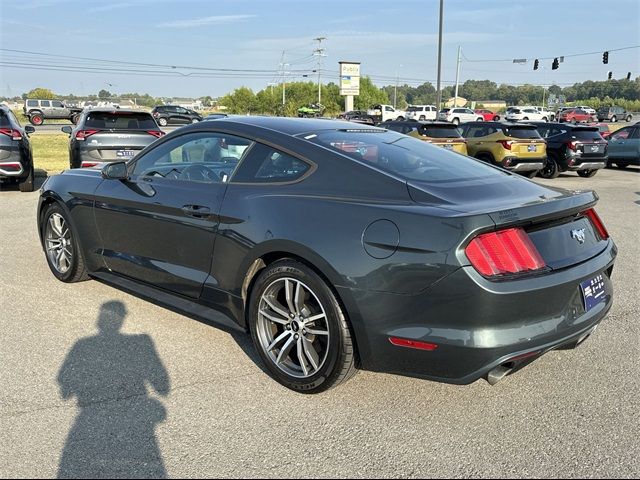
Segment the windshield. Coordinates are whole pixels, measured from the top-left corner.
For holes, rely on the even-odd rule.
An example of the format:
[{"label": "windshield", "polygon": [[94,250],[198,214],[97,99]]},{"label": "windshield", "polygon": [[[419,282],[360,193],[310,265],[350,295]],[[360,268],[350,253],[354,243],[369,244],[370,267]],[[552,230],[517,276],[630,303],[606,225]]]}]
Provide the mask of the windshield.
[{"label": "windshield", "polygon": [[141,112],[90,112],[87,116],[84,127],[88,128],[126,130],[158,130],[158,126],[153,118],[149,113]]},{"label": "windshield", "polygon": [[433,138],[460,138],[457,128],[453,124],[451,127],[441,126],[425,126],[419,129],[419,132],[421,135]]},{"label": "windshield", "polygon": [[539,133],[535,127],[504,127],[503,130],[506,135],[513,138],[524,139],[540,139],[542,138]]},{"label": "windshield", "polygon": [[406,179],[429,183],[455,182],[471,178],[489,177],[506,174],[479,161],[441,148],[420,140],[390,131],[373,130],[353,131],[332,130],[304,136],[308,141],[331,149],[358,161],[391,173]]}]

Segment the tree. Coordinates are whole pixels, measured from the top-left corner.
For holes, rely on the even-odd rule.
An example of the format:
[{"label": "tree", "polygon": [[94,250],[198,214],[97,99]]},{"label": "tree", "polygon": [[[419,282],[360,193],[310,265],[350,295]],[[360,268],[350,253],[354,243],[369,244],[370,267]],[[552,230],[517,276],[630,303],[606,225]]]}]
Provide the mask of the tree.
[{"label": "tree", "polygon": [[26,93],[26,98],[43,99],[49,99],[49,100],[58,98],[54,92],[49,89],[38,87]]},{"label": "tree", "polygon": [[369,77],[361,77],[360,82],[360,95],[355,97],[354,102],[354,106],[356,109],[365,110],[375,104],[389,104],[389,98],[386,92],[380,89],[373,84]]},{"label": "tree", "polygon": [[98,98],[102,99],[102,100],[111,98],[113,95],[108,91],[104,89],[103,89],[98,92]]},{"label": "tree", "polygon": [[246,87],[240,87],[232,93],[225,96],[220,100],[220,104],[226,106],[230,113],[239,114],[246,114],[255,113],[258,108],[258,104],[256,96],[252,90]]}]

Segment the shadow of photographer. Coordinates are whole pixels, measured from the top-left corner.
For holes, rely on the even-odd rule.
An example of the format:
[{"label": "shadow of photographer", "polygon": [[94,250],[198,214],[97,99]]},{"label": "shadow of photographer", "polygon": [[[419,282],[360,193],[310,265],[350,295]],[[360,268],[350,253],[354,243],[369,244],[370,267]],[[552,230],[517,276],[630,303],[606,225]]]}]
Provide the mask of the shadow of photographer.
[{"label": "shadow of photographer", "polygon": [[169,393],[170,385],[168,374],[157,353],[152,339],[146,334],[127,335],[120,332],[127,313],[125,305],[117,300],[102,304],[97,324],[99,331],[97,335],[80,339],[69,352],[57,377],[63,399],[76,398],[80,411],[66,441],[59,465],[58,478],[166,478],[167,475],[155,434],[156,425],[166,420],[166,411],[161,402],[149,396],[147,385],[164,397]]}]

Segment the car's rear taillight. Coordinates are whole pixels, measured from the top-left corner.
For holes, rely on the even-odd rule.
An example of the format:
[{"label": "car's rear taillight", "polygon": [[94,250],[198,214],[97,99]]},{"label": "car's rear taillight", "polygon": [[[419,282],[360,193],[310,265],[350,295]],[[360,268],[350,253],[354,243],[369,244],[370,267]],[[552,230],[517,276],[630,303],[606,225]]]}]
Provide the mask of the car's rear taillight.
[{"label": "car's rear taillight", "polygon": [[76,140],[84,140],[88,137],[94,134],[99,132],[101,130],[82,130],[77,132],[75,136]]},{"label": "car's rear taillight", "polygon": [[164,132],[157,130],[148,130],[147,133],[156,137],[159,138],[165,135],[165,132]]},{"label": "car's rear taillight", "polygon": [[577,148],[578,142],[574,141],[569,141],[565,143],[569,149],[573,151],[577,151]]},{"label": "car's rear taillight", "polygon": [[599,216],[593,208],[592,208],[585,211],[584,214],[591,222],[594,227],[598,233],[602,240],[608,240],[609,236],[608,232]]},{"label": "car's rear taillight", "polygon": [[511,150],[512,144],[515,143],[511,140],[499,140],[496,142],[502,144],[503,147],[508,150]]},{"label": "car's rear taillight", "polygon": [[81,164],[81,168],[89,168],[97,166],[100,162],[82,161]]},{"label": "car's rear taillight", "polygon": [[501,231],[482,234],[472,240],[465,250],[466,255],[475,269],[483,275],[489,277],[507,274],[514,274],[543,269],[546,265],[535,246],[525,231],[521,228],[511,228]]},{"label": "car's rear taillight", "polygon": [[0,134],[3,134],[8,136],[17,141],[22,140],[22,135],[20,131],[15,129],[7,128],[0,128]]}]

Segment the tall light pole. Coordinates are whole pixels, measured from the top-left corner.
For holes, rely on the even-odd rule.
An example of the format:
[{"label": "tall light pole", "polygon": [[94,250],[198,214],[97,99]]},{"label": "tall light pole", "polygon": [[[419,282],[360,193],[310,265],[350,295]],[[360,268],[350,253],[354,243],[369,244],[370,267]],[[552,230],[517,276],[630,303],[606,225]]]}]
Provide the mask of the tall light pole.
[{"label": "tall light pole", "polygon": [[437,110],[440,111],[441,107],[442,96],[441,87],[441,67],[442,47],[443,25],[443,16],[444,0],[440,0],[439,23],[439,44],[438,49],[437,82]]},{"label": "tall light pole", "polygon": [[458,49],[457,67],[456,74],[455,92],[454,101],[454,107],[458,106],[457,105],[458,94],[459,84],[459,77],[461,58],[461,46],[459,46]]},{"label": "tall light pole", "polygon": [[313,52],[314,56],[318,56],[318,64],[317,68],[318,72],[318,104],[321,104],[321,75],[322,57],[326,57],[325,50],[321,47],[322,41],[326,40],[326,37],[318,37],[313,40],[318,41],[318,48]]},{"label": "tall light pole", "polygon": [[399,79],[399,73],[400,67],[401,69],[403,65],[399,65],[397,71],[397,76],[394,91],[394,109],[398,108],[397,107],[397,91]]}]

